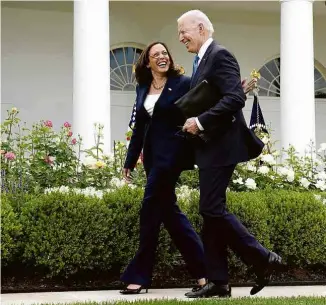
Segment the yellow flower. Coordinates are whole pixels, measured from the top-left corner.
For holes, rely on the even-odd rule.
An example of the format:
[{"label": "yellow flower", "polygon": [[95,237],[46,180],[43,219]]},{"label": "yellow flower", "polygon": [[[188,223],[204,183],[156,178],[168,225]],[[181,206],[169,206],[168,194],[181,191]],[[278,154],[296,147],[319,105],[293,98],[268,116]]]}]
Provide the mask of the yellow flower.
[{"label": "yellow flower", "polygon": [[95,164],[95,165],[97,168],[101,168],[105,167],[105,163],[102,161],[98,160]]},{"label": "yellow flower", "polygon": [[252,77],[250,78],[256,79],[260,79],[260,73],[254,69],[253,69],[250,75]]},{"label": "yellow flower", "polygon": [[178,65],[175,65],[176,70],[178,70],[181,75],[185,74],[185,71],[183,67],[177,64]]}]

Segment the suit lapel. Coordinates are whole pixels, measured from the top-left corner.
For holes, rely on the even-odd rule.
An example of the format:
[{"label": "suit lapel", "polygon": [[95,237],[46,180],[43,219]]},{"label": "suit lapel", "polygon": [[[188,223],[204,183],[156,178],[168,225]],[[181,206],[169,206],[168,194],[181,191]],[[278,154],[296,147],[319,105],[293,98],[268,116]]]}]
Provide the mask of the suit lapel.
[{"label": "suit lapel", "polygon": [[213,41],[212,42],[207,49],[202,59],[201,60],[199,65],[197,69],[195,74],[193,76],[191,80],[190,88],[191,86],[191,88],[195,86],[196,86],[198,79],[200,75],[203,71],[207,61],[207,59],[213,48],[216,43],[217,42]]},{"label": "suit lapel", "polygon": [[138,99],[137,108],[138,111],[143,107],[144,103],[144,102],[149,91],[150,87],[146,85],[144,85],[139,88],[139,95]]}]

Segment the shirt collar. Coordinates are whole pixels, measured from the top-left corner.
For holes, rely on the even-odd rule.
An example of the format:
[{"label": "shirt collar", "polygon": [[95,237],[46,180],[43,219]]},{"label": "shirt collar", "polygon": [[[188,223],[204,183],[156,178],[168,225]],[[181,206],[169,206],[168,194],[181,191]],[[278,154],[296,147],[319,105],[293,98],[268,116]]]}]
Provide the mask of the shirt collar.
[{"label": "shirt collar", "polygon": [[201,47],[198,53],[198,54],[200,61],[206,52],[208,48],[209,47],[213,40],[212,38],[208,38],[205,42]]}]

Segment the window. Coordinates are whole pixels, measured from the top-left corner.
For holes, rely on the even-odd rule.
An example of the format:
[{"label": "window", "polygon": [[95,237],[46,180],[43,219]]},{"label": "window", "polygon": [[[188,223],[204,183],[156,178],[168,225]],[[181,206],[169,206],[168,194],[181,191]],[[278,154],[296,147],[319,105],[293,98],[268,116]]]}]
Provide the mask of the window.
[{"label": "window", "polygon": [[314,72],[315,86],[315,97],[318,98],[326,98],[326,80],[320,72],[315,68]]},{"label": "window", "polygon": [[[259,95],[262,96],[276,97],[280,97],[280,58],[277,58],[270,61],[266,64],[259,70],[261,77],[258,83],[259,91]],[[315,98],[326,98],[326,80],[318,69],[315,67],[314,71],[315,89]]]},{"label": "window", "polygon": [[134,91],[136,87],[136,81],[135,76],[133,72],[133,67],[137,61],[142,51],[142,49],[136,47],[130,46],[115,48],[110,51],[110,89],[117,91]]}]

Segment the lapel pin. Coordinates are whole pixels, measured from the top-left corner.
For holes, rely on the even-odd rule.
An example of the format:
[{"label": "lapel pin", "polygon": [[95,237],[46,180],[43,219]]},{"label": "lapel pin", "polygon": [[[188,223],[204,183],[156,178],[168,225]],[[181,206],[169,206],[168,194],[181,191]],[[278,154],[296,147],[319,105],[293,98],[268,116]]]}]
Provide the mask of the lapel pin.
[{"label": "lapel pin", "polygon": [[172,89],[170,88],[167,89],[170,91],[172,91]]}]

